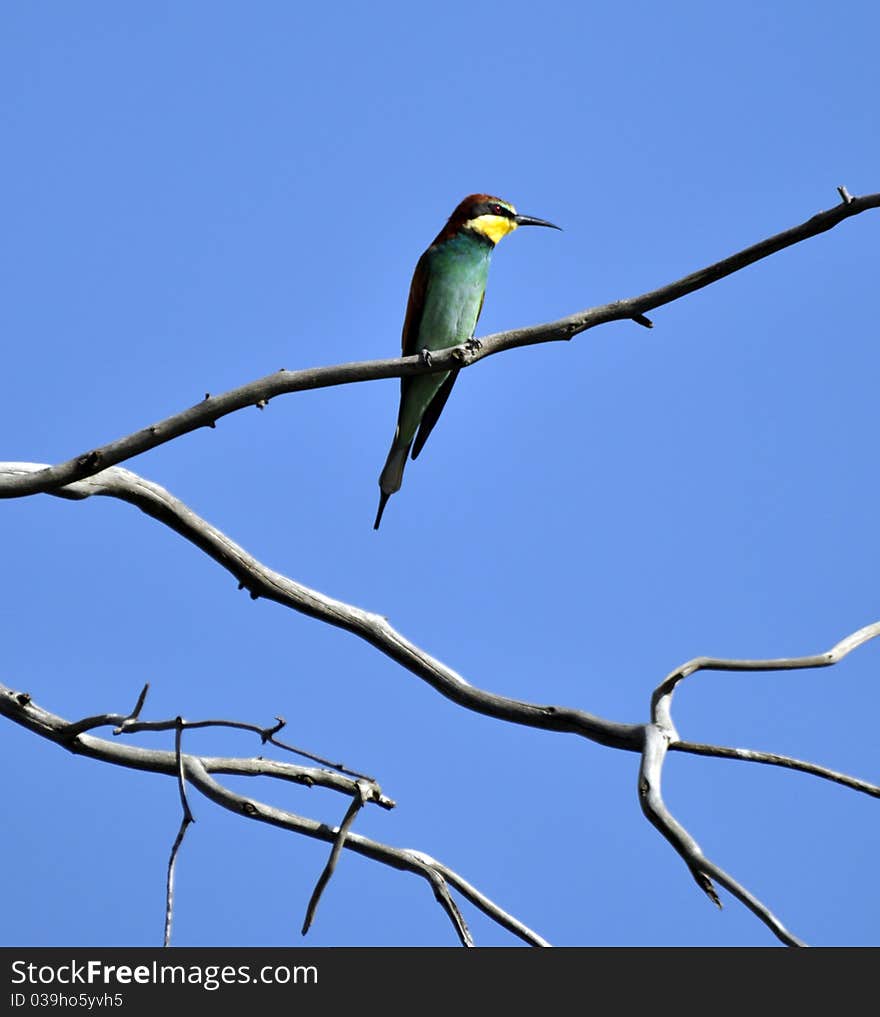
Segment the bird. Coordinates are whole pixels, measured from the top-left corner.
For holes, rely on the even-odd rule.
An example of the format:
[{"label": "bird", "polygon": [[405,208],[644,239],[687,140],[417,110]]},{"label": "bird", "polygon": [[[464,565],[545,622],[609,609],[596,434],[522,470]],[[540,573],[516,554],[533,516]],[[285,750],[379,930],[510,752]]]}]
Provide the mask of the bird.
[{"label": "bird", "polygon": [[[402,356],[419,355],[430,363],[430,352],[465,344],[479,345],[473,334],[483,306],[491,254],[498,242],[520,226],[541,226],[560,230],[559,226],[542,219],[519,214],[511,203],[487,194],[475,193],[466,197],[459,203],[438,235],[417,261],[411,283],[402,333]],[[379,478],[380,498],[373,529],[378,530],[384,510],[391,495],[399,490],[408,456],[417,458],[445,406],[460,370],[453,370],[402,377],[398,418],[389,453]]]}]

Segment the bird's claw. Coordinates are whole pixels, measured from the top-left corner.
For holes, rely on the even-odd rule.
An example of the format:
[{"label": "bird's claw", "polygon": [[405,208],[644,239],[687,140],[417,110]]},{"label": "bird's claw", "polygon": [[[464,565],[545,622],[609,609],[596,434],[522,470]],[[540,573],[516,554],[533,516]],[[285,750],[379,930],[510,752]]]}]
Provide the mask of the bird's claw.
[{"label": "bird's claw", "polygon": [[426,366],[431,366],[433,362],[432,353],[426,348],[422,348],[419,353],[420,358]]},{"label": "bird's claw", "polygon": [[473,337],[470,338],[458,346],[453,348],[452,352],[455,359],[463,364],[469,363],[478,351],[483,348],[480,340]]},{"label": "bird's claw", "polygon": [[482,347],[481,340],[472,337],[454,349],[453,355],[460,363],[468,363]]}]

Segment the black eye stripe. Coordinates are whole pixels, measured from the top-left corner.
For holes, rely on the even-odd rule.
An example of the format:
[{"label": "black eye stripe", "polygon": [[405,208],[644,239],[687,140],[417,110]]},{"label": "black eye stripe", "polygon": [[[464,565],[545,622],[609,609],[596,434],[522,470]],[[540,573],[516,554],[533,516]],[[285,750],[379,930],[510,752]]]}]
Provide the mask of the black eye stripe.
[{"label": "black eye stripe", "polygon": [[477,207],[475,211],[475,217],[482,215],[491,215],[502,216],[508,218],[513,218],[514,214],[506,207],[495,202],[487,202]]}]

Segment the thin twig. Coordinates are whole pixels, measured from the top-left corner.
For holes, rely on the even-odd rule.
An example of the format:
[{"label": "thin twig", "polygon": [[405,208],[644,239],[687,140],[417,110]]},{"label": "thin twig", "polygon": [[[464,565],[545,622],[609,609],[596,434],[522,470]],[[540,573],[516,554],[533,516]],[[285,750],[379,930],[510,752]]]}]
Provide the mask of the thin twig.
[{"label": "thin twig", "polygon": [[855,649],[880,635],[880,622],[873,622],[846,636],[826,652],[807,656],[769,659],[748,659],[701,657],[694,658],[669,673],[653,692],[651,704],[653,721],[663,727],[670,727],[671,698],[678,684],[686,678],[700,671],[758,672],[821,668],[835,665]]},{"label": "thin twig", "polygon": [[[82,752],[79,736],[87,731],[102,727],[112,727],[114,735],[134,733],[134,725],[126,729],[127,717],[110,713],[94,716],[73,722],[67,721],[41,710],[27,697],[26,704],[39,719],[30,724],[15,712],[25,706],[18,699],[22,696],[0,683],[0,715],[6,715],[34,731],[78,753]],[[248,776],[268,776],[310,787],[317,786],[352,796],[356,791],[356,785],[351,778],[328,770],[261,758],[200,757],[210,772]],[[394,800],[383,794],[380,785],[371,778],[357,776],[359,780],[371,788],[370,801],[387,811],[397,806]],[[145,723],[144,730],[167,730],[176,728],[176,720]],[[155,769],[176,774],[176,763],[167,767],[164,762]],[[256,725],[229,723],[259,732],[263,730]],[[199,722],[187,722],[186,727],[199,726]],[[129,765],[121,760],[114,760],[122,765]],[[163,754],[152,753],[157,759]],[[226,726],[226,721],[217,723]]]},{"label": "thin twig", "polygon": [[[239,759],[224,757],[198,757],[184,754],[181,758],[188,782],[212,801],[235,814],[331,844],[337,839],[325,824],[240,795],[225,787],[211,775],[215,773],[245,776],[265,776],[294,779],[290,774],[303,768],[261,759]],[[73,739],[68,736],[69,721],[36,705],[29,695],[0,684],[0,713],[26,729],[77,754],[111,764],[177,778],[178,763],[175,752],[138,747],[84,733]],[[451,869],[422,852],[394,847],[350,832],[343,847],[381,864],[416,875],[430,882],[428,871],[433,869],[492,920],[529,945],[548,946],[547,941],[506,911]],[[348,779],[328,771],[314,771],[329,781],[342,782]]]},{"label": "thin twig", "polygon": [[[345,848],[367,857],[417,875],[431,882],[428,875],[428,868],[434,868],[469,900],[491,919],[530,945],[547,946],[547,941],[509,914],[451,870],[433,861],[428,855],[408,849],[399,849],[380,844],[351,831],[346,837]],[[335,836],[326,825],[241,796],[222,786],[209,775],[197,758],[187,757],[188,780],[211,800],[235,813],[257,821],[292,830],[325,841],[335,841]]]},{"label": "thin twig", "polygon": [[644,814],[680,855],[700,887],[720,909],[721,903],[712,883],[713,879],[724,886],[750,910],[784,943],[791,946],[805,946],[799,938],[790,933],[773,913],[730,875],[705,856],[696,841],[672,815],[663,800],[661,792],[662,767],[668,747],[667,733],[656,724],[649,724],[647,729],[639,776],[639,799]]},{"label": "thin twig", "polygon": [[[284,723],[280,718],[276,718],[277,724],[269,728],[246,722],[222,719],[206,719],[186,722],[187,729],[201,729],[217,727],[253,732],[259,735],[263,744],[271,744],[281,749],[333,768],[354,778],[376,783],[373,777],[348,768],[344,764],[332,762],[307,750],[292,745],[276,738],[274,732],[280,730]],[[129,734],[150,731],[154,732],[174,729],[176,720],[142,721],[126,719],[116,730],[115,734]],[[83,731],[93,727],[105,726],[101,717],[93,717],[81,722],[78,730]]]},{"label": "thin twig", "polygon": [[164,947],[170,947],[173,916],[174,898],[174,881],[177,856],[178,852],[190,823],[194,821],[191,816],[185,814],[182,818],[178,832],[172,847],[167,868],[165,920],[163,943]]},{"label": "thin twig", "polygon": [[356,817],[368,799],[367,794],[367,789],[358,782],[357,787],[357,793],[353,798],[340,825],[327,862],[318,879],[308,904],[301,934],[305,936],[312,924],[317,907],[323,892],[334,872],[348,833]]},{"label": "thin twig", "polygon": [[186,792],[186,784],[183,763],[183,757],[181,749],[182,745],[182,733],[186,724],[181,717],[176,718],[175,741],[175,753],[178,782],[178,789],[184,816],[190,822],[194,822],[194,818],[191,812],[188,802]]},{"label": "thin twig", "polygon": [[450,894],[448,884],[441,874],[434,869],[429,869],[429,878],[434,889],[435,898],[444,910],[449,918],[463,947],[474,947],[474,939],[460,910]]},{"label": "thin twig", "polygon": [[[263,744],[271,744],[279,748],[305,757],[332,768],[354,779],[369,783],[375,789],[371,800],[387,808],[394,808],[394,802],[383,795],[375,778],[349,769],[341,764],[329,762],[321,757],[276,739],[273,733],[281,728],[285,722],[277,717],[277,724],[268,729],[252,723],[221,719],[187,721],[185,726],[189,729],[218,727],[249,731],[260,735]],[[126,716],[106,713],[90,716],[69,724],[66,729],[66,738],[72,742],[79,734],[102,727],[112,726],[114,736],[128,735],[146,731],[155,732],[176,729],[178,722],[177,718],[155,721],[141,721],[133,719],[135,713]],[[299,783],[314,783],[312,776],[317,772],[312,768],[297,767],[295,771]],[[147,685],[139,697],[137,710],[143,706]],[[346,794],[352,785],[350,781],[345,784]]]},{"label": "thin twig", "polygon": [[172,847],[169,859],[167,875],[164,938],[163,944],[166,948],[170,945],[174,902],[174,880],[177,856],[189,825],[195,822],[186,795],[182,747],[182,733],[186,723],[178,715],[175,727],[175,760],[177,775],[178,788],[183,814],[179,830]]},{"label": "thin twig", "polygon": [[352,769],[339,762],[335,762],[301,748],[292,745],[279,739],[274,734],[268,733],[265,738],[266,742],[284,750],[294,753],[311,760],[321,765],[330,767],[356,779],[374,782],[375,778]]},{"label": "thin twig", "polygon": [[133,721],[137,720],[145,703],[150,686],[148,682],[144,684],[144,685],[139,695],[134,708],[129,716],[129,720]]},{"label": "thin twig", "polygon": [[[241,776],[269,777],[309,787],[317,786],[351,796],[355,789],[352,779],[332,771],[258,757],[252,758],[202,756],[203,765],[212,773]],[[38,734],[51,740],[77,754],[90,755],[87,746],[92,743],[81,736],[83,721],[69,722],[37,707],[29,698],[22,702],[22,695],[0,684],[0,715],[4,715]],[[110,761],[124,766],[176,775],[176,761],[173,753],[159,750],[138,750],[141,754],[129,755],[126,748],[120,746],[120,752]],[[395,807],[395,801],[383,794],[378,784],[373,784],[372,802],[387,811]],[[125,719],[115,713],[89,719],[89,728],[116,725]],[[95,740],[102,746],[113,744],[102,740]]]},{"label": "thin twig", "polygon": [[201,427],[214,427],[218,419],[246,407],[256,405],[278,395],[364,381],[442,371],[460,367],[506,350],[546,342],[568,340],[589,329],[612,321],[632,319],[644,325],[646,312],[686,296],[779,251],[833,228],[845,219],[880,206],[880,192],[856,198],[847,194],[848,199],[804,222],[671,283],[641,295],[596,306],[552,322],[498,333],[480,339],[479,346],[461,346],[433,353],[429,361],[419,355],[291,371],[282,370],[217,396],[208,396],[191,407],[136,432],[52,466],[44,466],[38,475],[0,476],[0,498],[12,498],[48,492],[90,476]]},{"label": "thin twig", "polygon": [[[485,914],[532,946],[550,947],[550,943],[519,922],[515,917],[505,912],[501,912],[497,905],[484,896],[476,888],[466,881],[456,872],[448,868],[437,860],[419,853],[418,857],[433,871],[439,873],[447,884],[455,889]],[[409,854],[416,855],[415,851]]]},{"label": "thin twig", "polygon": [[[121,733],[126,726],[135,724],[145,703],[149,688],[149,683],[145,683],[140,692],[134,708],[128,715],[121,717],[105,714],[89,716],[73,723],[68,727],[68,736],[71,740],[83,732],[110,724],[116,724],[115,734]],[[172,720],[168,726],[173,728],[176,722]]]},{"label": "thin twig", "polygon": [[873,797],[880,797],[880,786],[819,765],[775,753],[684,741],[679,740],[670,743],[670,750],[704,756],[741,760],[792,769],[834,782]]}]

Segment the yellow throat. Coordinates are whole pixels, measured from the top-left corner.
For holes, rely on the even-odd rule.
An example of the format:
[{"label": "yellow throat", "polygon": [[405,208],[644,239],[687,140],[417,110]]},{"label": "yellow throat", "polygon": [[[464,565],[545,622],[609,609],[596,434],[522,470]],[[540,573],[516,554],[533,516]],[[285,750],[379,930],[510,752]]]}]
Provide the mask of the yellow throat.
[{"label": "yellow throat", "polygon": [[[488,238],[493,244],[497,244],[503,237],[518,227],[514,219],[504,216],[485,214],[469,220],[465,223],[465,227],[474,231]],[[510,209],[515,212],[511,205]]]}]

